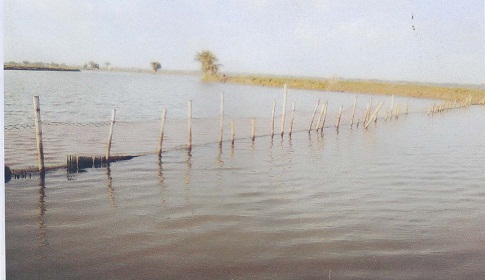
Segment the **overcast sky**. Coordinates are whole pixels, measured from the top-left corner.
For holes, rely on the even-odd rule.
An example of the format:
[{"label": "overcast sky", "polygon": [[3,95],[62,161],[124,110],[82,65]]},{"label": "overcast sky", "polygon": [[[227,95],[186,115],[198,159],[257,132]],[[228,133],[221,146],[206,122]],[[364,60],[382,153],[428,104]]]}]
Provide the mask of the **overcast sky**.
[{"label": "overcast sky", "polygon": [[199,65],[193,60],[196,52],[207,49],[215,53],[223,64],[222,71],[230,72],[353,78],[461,83],[485,83],[484,0],[335,0],[331,1],[225,0],[177,1],[67,0],[4,0],[4,60],[54,62],[80,65],[92,59],[102,65],[108,60],[112,66],[149,68],[150,61],[159,61],[164,69],[195,70]]}]

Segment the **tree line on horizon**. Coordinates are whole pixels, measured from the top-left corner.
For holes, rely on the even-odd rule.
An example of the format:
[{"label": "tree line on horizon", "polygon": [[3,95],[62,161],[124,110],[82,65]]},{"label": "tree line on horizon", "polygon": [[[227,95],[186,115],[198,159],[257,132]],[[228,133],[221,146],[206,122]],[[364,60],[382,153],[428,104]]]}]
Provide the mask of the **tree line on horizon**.
[{"label": "tree line on horizon", "polygon": [[[217,77],[218,72],[222,64],[218,63],[218,59],[215,54],[208,50],[204,50],[195,54],[195,60],[201,63],[201,67],[200,69],[204,79],[212,78]],[[69,66],[64,63],[57,63],[53,62],[49,63],[41,62],[30,62],[26,60],[20,62],[8,61],[4,62],[4,66],[18,66],[41,67],[51,67],[72,68],[72,66]],[[90,61],[84,64],[80,67],[85,70],[89,70],[100,69],[100,64],[94,61]],[[156,61],[150,62],[150,67],[153,73],[155,73],[162,68],[160,62]],[[106,66],[106,69],[111,69],[111,63],[108,61],[103,64]]]}]

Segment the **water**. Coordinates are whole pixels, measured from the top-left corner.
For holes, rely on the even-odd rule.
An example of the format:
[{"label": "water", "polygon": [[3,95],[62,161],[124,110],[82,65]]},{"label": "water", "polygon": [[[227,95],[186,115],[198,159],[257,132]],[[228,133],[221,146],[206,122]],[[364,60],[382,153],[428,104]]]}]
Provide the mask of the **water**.
[{"label": "water", "polygon": [[[195,279],[353,279],[479,279],[485,277],[485,214],[484,201],[485,109],[481,106],[451,111],[431,117],[422,112],[430,102],[421,100],[407,100],[413,113],[385,122],[380,118],[376,127],[350,129],[347,122],[336,134],[332,119],[323,134],[305,132],[314,103],[319,98],[331,100],[334,116],[339,104],[350,108],[354,95],[338,93],[332,94],[305,91],[289,92],[289,102],[297,101],[300,119],[297,132],[290,138],[268,137],[268,125],[261,127],[253,145],[247,135],[239,136],[233,149],[226,141],[220,150],[217,144],[218,119],[218,91],[226,92],[227,114],[236,119],[241,126],[247,123],[248,111],[257,118],[257,123],[268,123],[273,98],[280,102],[282,89],[276,89],[217,84],[199,84],[196,77],[131,74],[79,73],[85,79],[106,83],[111,74],[120,83],[133,83],[132,88],[145,87],[141,94],[157,97],[156,85],[145,85],[149,79],[161,79],[158,84],[178,84],[187,88],[186,95],[172,96],[165,101],[170,111],[180,112],[168,133],[172,135],[161,163],[147,146],[150,140],[131,148],[129,140],[120,141],[118,146],[147,153],[128,161],[114,163],[107,169],[89,169],[85,172],[70,174],[61,169],[48,172],[44,182],[37,177],[14,180],[6,184],[6,216],[7,278],[12,279],[77,279],[94,278],[117,279]],[[148,105],[134,97],[132,104],[116,105],[130,113],[119,115],[127,122],[117,127],[144,127],[136,137],[128,132],[117,136],[144,138],[148,127],[158,128],[159,103]],[[197,114],[199,124],[212,132],[199,131],[193,135],[199,142],[189,155],[186,150],[173,148],[184,144],[185,120],[186,98],[194,98],[194,104],[206,104]],[[83,122],[103,121],[105,108],[79,102],[76,107],[92,107],[93,120],[81,118]],[[95,139],[97,130],[107,133],[107,128],[78,126],[88,138]],[[17,140],[25,129],[6,133],[6,146]],[[6,91],[11,88],[16,75],[31,75],[25,73],[13,74],[6,72]],[[33,88],[25,92],[25,111],[30,112]],[[40,95],[44,115],[49,116],[49,97]],[[79,112],[63,116],[63,121],[77,123]],[[23,122],[23,116],[10,116],[6,109],[6,122]],[[69,150],[69,146],[51,144],[53,152]],[[47,79],[50,74],[34,73],[29,79]],[[359,96],[360,108],[365,107],[369,96]],[[231,104],[243,95],[255,99]],[[12,92],[6,93],[5,102],[10,102]],[[389,103],[389,97],[372,97]],[[65,73],[74,84],[78,80]],[[136,113],[143,103],[147,108]],[[54,133],[58,126],[51,126]]]}]

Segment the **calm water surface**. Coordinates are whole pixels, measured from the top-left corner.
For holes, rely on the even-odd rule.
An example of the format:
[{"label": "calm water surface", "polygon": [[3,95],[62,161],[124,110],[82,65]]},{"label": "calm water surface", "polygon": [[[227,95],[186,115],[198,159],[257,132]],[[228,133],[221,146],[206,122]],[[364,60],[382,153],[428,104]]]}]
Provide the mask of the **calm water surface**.
[{"label": "calm water surface", "polygon": [[[298,132],[291,137],[268,137],[269,119],[273,99],[281,105],[281,89],[199,83],[197,77],[107,73],[38,73],[6,71],[5,125],[27,124],[31,121],[32,95],[40,95],[44,122],[60,121],[61,125],[45,124],[49,157],[52,163],[72,152],[84,154],[103,153],[108,127],[104,124],[113,106],[118,109],[120,122],[115,129],[114,153],[141,154],[132,160],[110,164],[110,168],[88,169],[80,173],[68,174],[62,169],[48,172],[44,181],[37,177],[13,180],[6,184],[6,216],[7,278],[12,279],[314,279],[479,279],[485,277],[485,108],[479,107],[451,111],[431,117],[423,113],[431,101],[395,99],[396,103],[409,102],[411,113],[389,121],[379,120],[376,127],[350,129],[348,122],[354,95],[290,90],[288,100],[298,107],[296,122]],[[30,146],[31,128],[5,130],[6,160],[14,166],[35,165],[35,145],[26,157],[24,148]],[[226,141],[221,150],[217,144],[219,93],[222,89],[226,95],[226,115],[236,120],[238,138],[233,148]],[[319,99],[330,99],[329,122],[323,134],[305,132],[315,103]],[[198,128],[194,133],[197,144],[190,154],[179,148],[185,143],[186,103],[188,98],[194,99],[194,114]],[[164,106],[174,115],[167,128],[167,148],[160,162],[155,154],[160,112]],[[333,126],[339,105],[344,105],[345,124],[337,134]],[[251,115],[257,118],[259,137],[251,144],[248,125]],[[359,96],[358,112],[362,113],[369,98],[389,103],[390,97],[374,96]]]}]

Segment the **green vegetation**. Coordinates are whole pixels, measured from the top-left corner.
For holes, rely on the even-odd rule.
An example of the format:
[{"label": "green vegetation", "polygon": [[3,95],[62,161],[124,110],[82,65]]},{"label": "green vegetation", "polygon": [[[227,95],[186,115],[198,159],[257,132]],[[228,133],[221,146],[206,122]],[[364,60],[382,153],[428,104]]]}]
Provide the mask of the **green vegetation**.
[{"label": "green vegetation", "polygon": [[201,52],[196,54],[195,59],[195,60],[200,62],[201,64],[201,71],[203,75],[203,80],[208,81],[213,81],[218,80],[217,73],[219,69],[222,65],[217,63],[218,59],[211,51],[205,50]]}]

